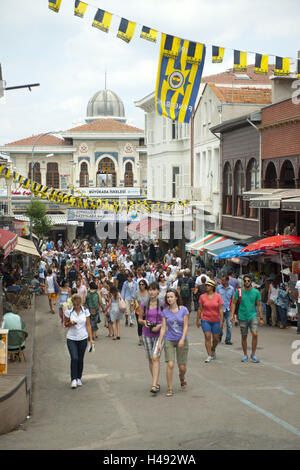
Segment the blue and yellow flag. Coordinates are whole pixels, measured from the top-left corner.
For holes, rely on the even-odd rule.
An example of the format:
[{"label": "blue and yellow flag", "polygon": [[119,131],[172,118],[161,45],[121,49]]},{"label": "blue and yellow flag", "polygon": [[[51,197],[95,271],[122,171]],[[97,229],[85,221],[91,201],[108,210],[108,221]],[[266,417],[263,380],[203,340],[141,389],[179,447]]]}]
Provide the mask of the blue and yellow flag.
[{"label": "blue and yellow flag", "polygon": [[53,11],[58,12],[60,8],[61,2],[63,0],[49,0],[49,9],[51,9]]},{"label": "blue and yellow flag", "polygon": [[237,72],[246,72],[247,70],[247,52],[237,51],[239,50],[234,50],[234,71]]},{"label": "blue and yellow flag", "polygon": [[254,72],[257,74],[267,75],[268,73],[268,57],[267,55],[257,54],[255,56],[255,63]]},{"label": "blue and yellow flag", "polygon": [[118,34],[117,32],[117,37],[118,37],[128,43],[129,43],[133,36],[135,30],[136,24],[137,23],[133,22],[126,20],[128,19],[122,18],[119,27]]},{"label": "blue and yellow flag", "polygon": [[297,72],[297,78],[300,79],[300,61],[298,58],[297,63],[297,69],[296,74]]},{"label": "blue and yellow flag", "polygon": [[155,42],[157,41],[158,31],[145,26],[143,26],[140,36],[142,38],[147,40],[151,42]]},{"label": "blue and yellow flag", "polygon": [[112,18],[112,14],[108,12],[101,9],[98,9],[95,16],[93,21],[92,26],[97,28],[107,33],[109,30]]},{"label": "blue and yellow flag", "polygon": [[79,0],[75,0],[75,2],[74,15],[79,17],[83,18],[85,13],[88,6],[89,5]]},{"label": "blue and yellow flag", "polygon": [[212,63],[222,63],[223,61],[225,48],[216,46],[212,46]]},{"label": "blue and yellow flag", "polygon": [[180,122],[189,123],[194,107],[200,85],[206,54],[206,45],[193,42],[162,33],[160,50],[160,54],[155,95],[155,103],[157,115],[161,115]]},{"label": "blue and yellow flag", "polygon": [[275,66],[274,75],[279,76],[288,76],[290,72],[290,62],[289,58],[276,57]]}]

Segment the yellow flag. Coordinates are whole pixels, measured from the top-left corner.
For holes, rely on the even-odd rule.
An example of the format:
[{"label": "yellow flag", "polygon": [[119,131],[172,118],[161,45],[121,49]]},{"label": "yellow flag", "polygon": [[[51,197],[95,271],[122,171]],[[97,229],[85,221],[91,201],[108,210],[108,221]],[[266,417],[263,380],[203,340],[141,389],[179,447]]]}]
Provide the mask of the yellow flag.
[{"label": "yellow flag", "polygon": [[143,26],[140,36],[142,38],[147,40],[151,42],[155,42],[157,41],[158,31],[145,26]]},{"label": "yellow flag", "polygon": [[128,20],[124,18],[122,18],[119,27],[118,34],[117,32],[117,37],[118,37],[128,43],[130,42],[134,34],[136,23]]},{"label": "yellow flag", "polygon": [[48,8],[55,12],[58,12],[60,8],[61,2],[63,0],[49,0],[48,6],[50,7]]},{"label": "yellow flag", "polygon": [[97,28],[107,33],[109,30],[112,18],[112,14],[108,12],[101,9],[98,9],[95,16],[93,21],[92,26]]},{"label": "yellow flag", "polygon": [[159,62],[156,85],[155,98],[156,111],[158,115],[161,115],[180,122],[189,123],[192,114],[199,89],[205,60],[206,50],[206,45],[193,42],[162,33],[161,41]]},{"label": "yellow flag", "polygon": [[254,72],[257,74],[267,75],[268,73],[268,55],[256,54],[255,59],[255,63]]},{"label": "yellow flag", "polygon": [[243,52],[236,50],[234,50],[234,71],[237,72],[246,72],[247,70],[247,52]]},{"label": "yellow flag", "polygon": [[290,62],[289,58],[276,57],[275,66],[274,75],[279,76],[288,76],[290,72]]},{"label": "yellow flag", "polygon": [[223,61],[225,49],[224,47],[212,46],[212,62],[215,63],[222,63]]},{"label": "yellow flag", "polygon": [[88,6],[89,5],[79,0],[75,0],[75,2],[74,15],[79,17],[83,18],[86,10]]}]

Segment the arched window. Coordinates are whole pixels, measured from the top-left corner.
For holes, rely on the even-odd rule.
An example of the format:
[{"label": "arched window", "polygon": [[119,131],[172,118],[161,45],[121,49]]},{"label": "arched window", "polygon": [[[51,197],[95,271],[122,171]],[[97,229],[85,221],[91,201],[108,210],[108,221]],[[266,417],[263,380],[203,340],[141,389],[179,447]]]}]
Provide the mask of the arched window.
[{"label": "arched window", "polygon": [[[246,191],[248,191],[259,188],[259,166],[257,160],[253,158],[254,159],[251,159],[248,165],[246,175]],[[248,200],[246,203],[246,216],[250,218],[257,218],[258,213],[257,209],[253,208],[250,207],[250,204]]]},{"label": "arched window", "polygon": [[[33,167],[33,181],[38,183],[41,184],[41,180],[40,163],[38,162],[34,162]],[[29,163],[29,168],[28,177],[31,181],[31,163]]]},{"label": "arched window", "polygon": [[80,187],[89,187],[89,179],[88,166],[86,162],[82,162],[81,164],[80,171]]},{"label": "arched window", "polygon": [[114,162],[109,158],[107,157],[103,159],[99,163],[98,167],[97,176],[97,186],[100,187],[116,187],[116,175]]},{"label": "arched window", "polygon": [[229,163],[227,162],[224,168],[223,175],[223,213],[229,216],[232,212],[232,173],[231,168]]},{"label": "arched window", "polygon": [[290,160],[286,160],[282,166],[281,172],[280,175],[280,187],[283,188],[291,188],[291,189],[295,188],[295,177],[294,168]]},{"label": "arched window", "polygon": [[59,180],[58,163],[52,162],[51,163],[47,163],[46,185],[50,187],[57,188],[59,188]]},{"label": "arched window", "polygon": [[125,166],[124,183],[125,187],[133,187],[134,180],[133,175],[132,163],[128,162],[127,162]]},{"label": "arched window", "polygon": [[244,214],[243,194],[244,188],[244,173],[241,161],[238,161],[235,167],[234,174],[235,189],[234,192],[234,215],[240,217],[242,217]]},{"label": "arched window", "polygon": [[273,162],[270,162],[267,167],[265,175],[265,179],[264,186],[266,188],[277,188],[277,174],[275,166]]}]

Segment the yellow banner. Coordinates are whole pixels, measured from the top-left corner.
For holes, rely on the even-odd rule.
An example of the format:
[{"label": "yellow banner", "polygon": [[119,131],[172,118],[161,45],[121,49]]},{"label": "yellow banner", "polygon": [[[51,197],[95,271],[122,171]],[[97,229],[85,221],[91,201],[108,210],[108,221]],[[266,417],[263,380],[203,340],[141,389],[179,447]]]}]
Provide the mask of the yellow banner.
[{"label": "yellow banner", "polygon": [[118,34],[117,32],[117,37],[118,37],[128,43],[130,42],[134,34],[136,23],[128,20],[124,18],[122,18],[119,27]]},{"label": "yellow banner", "polygon": [[224,56],[225,48],[216,46],[212,46],[212,62],[215,63],[222,63],[223,61]]},{"label": "yellow banner", "polygon": [[255,59],[255,63],[254,72],[257,74],[267,75],[268,73],[268,55],[256,54]]},{"label": "yellow banner", "polygon": [[61,5],[61,1],[63,0],[49,0],[49,1],[48,5],[51,10],[57,13],[59,10]]},{"label": "yellow banner", "polygon": [[92,26],[101,30],[107,33],[109,30],[112,18],[112,14],[108,12],[101,9],[98,9],[93,21]]},{"label": "yellow banner", "polygon": [[288,76],[290,73],[290,62],[289,58],[276,57],[275,66],[274,75],[279,76]]},{"label": "yellow banner", "polygon": [[74,15],[79,17],[82,18],[83,18],[85,13],[88,6],[89,5],[79,0],[75,0],[75,2]]},{"label": "yellow banner", "polygon": [[151,42],[157,42],[158,31],[145,26],[143,26],[140,36],[142,38],[147,40]]},{"label": "yellow banner", "polygon": [[247,52],[245,52],[234,50],[234,71],[237,72],[246,72],[247,70]]}]

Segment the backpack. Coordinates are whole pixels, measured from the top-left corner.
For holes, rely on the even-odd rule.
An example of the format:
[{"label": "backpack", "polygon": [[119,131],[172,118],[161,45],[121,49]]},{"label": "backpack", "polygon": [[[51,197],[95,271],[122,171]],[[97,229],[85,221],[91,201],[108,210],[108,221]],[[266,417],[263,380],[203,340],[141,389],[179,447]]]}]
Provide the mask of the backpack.
[{"label": "backpack", "polygon": [[190,292],[189,283],[187,282],[183,282],[180,287],[180,293],[181,297],[185,299],[190,297]]},{"label": "backpack", "polygon": [[[238,293],[238,300],[236,306],[235,314],[238,314],[239,306],[242,300],[242,288],[239,288],[237,289]],[[234,295],[233,295],[230,301],[230,310],[231,308],[232,303],[234,296]]]}]

